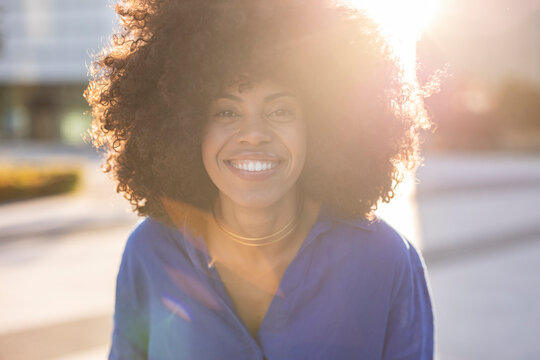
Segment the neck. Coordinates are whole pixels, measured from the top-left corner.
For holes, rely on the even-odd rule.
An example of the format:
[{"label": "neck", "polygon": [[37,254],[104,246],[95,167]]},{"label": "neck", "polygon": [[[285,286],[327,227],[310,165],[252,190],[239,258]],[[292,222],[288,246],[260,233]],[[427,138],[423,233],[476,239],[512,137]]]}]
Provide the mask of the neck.
[{"label": "neck", "polygon": [[[223,232],[213,220],[213,225],[209,227],[209,233],[206,239],[206,244],[213,262],[232,269],[250,269],[250,272],[265,271],[281,261],[289,262],[296,253],[316,220],[321,205],[317,202],[305,199],[303,211],[298,226],[292,234],[284,239],[265,246],[254,247],[244,245],[227,238]],[[287,208],[287,216],[281,216],[277,213],[272,211],[255,211],[249,208],[244,213],[242,206],[227,215],[235,215],[232,219],[239,219],[239,226],[234,228],[231,222],[227,223],[228,229],[237,231],[240,235],[254,237],[267,235],[278,230],[289,222],[294,215],[297,203],[293,202]],[[251,224],[264,224],[264,234],[261,230],[250,233],[246,230],[242,232],[240,224],[246,227]],[[266,216],[272,216],[273,227],[266,226],[271,222]],[[218,203],[219,210],[223,209],[222,204]],[[242,214],[249,214],[244,218]]]},{"label": "neck", "polygon": [[277,202],[268,206],[256,207],[247,207],[236,203],[222,194],[218,206],[220,218],[224,225],[232,232],[241,236],[250,237],[264,237],[280,230],[298,216],[298,202],[295,190],[288,194]]},{"label": "neck", "polygon": [[[211,251],[219,249],[218,253],[225,254],[229,257],[239,256],[244,259],[251,259],[256,262],[261,257],[278,256],[291,248],[295,242],[297,226],[302,219],[298,218],[298,203],[295,190],[290,192],[279,201],[269,206],[255,207],[242,206],[221,194],[216,209],[222,228],[217,227],[214,233],[216,242],[212,241],[209,245]],[[247,246],[237,239],[225,238],[223,228],[240,237],[253,238],[263,238],[280,231],[294,222],[290,233],[285,229],[283,237],[268,237],[268,243],[262,246]]]}]

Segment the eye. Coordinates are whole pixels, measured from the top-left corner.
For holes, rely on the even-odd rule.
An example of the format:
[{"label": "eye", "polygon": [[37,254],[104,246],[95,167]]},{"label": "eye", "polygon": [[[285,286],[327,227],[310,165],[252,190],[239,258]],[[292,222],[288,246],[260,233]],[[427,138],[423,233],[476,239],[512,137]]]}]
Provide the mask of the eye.
[{"label": "eye", "polygon": [[218,112],[214,115],[217,117],[230,118],[234,117],[238,117],[239,116],[235,111],[231,110],[223,110]]},{"label": "eye", "polygon": [[224,109],[226,110],[218,110],[214,113],[213,117],[213,121],[217,122],[218,123],[229,124],[234,123],[239,117],[240,119],[240,114],[234,110],[228,109]]},{"label": "eye", "polygon": [[295,115],[292,112],[292,111],[285,109],[277,109],[279,110],[275,110],[272,114],[276,116],[290,116]]},{"label": "eye", "polygon": [[273,121],[282,122],[288,122],[294,120],[295,116],[295,112],[294,111],[287,108],[279,108],[271,112],[266,116]]}]

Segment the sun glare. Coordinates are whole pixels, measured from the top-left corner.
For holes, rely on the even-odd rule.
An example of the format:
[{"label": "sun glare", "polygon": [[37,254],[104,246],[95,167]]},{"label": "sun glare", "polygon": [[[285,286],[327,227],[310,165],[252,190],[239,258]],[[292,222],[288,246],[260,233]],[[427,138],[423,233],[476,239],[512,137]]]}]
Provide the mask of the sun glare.
[{"label": "sun glare", "polygon": [[382,29],[390,35],[403,35],[417,38],[421,33],[433,20],[437,11],[437,0],[379,0],[375,1],[363,0],[352,0],[359,7],[365,9],[370,16],[381,25]]},{"label": "sun glare", "polygon": [[398,58],[402,62],[406,76],[414,76],[414,71],[416,59],[416,42],[419,38],[421,34],[434,20],[439,10],[439,0],[345,0],[356,7],[362,9],[378,23],[393,49],[395,54]]}]

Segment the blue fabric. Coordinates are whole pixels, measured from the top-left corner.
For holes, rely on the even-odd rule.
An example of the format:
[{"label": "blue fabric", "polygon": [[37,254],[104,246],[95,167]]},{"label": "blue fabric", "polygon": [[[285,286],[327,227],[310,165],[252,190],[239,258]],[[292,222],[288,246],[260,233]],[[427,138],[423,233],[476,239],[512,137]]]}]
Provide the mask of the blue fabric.
[{"label": "blue fabric", "polygon": [[143,220],[131,235],[127,243],[117,281],[117,293],[113,341],[109,359],[151,359],[155,360],[180,359],[289,359],[293,360],[340,359],[433,359],[433,317],[423,262],[412,245],[381,220],[370,223],[366,221],[343,221],[323,209],[298,253],[287,269],[258,332],[254,339],[239,318],[214,267],[208,265],[210,261],[203,240],[150,219]]}]

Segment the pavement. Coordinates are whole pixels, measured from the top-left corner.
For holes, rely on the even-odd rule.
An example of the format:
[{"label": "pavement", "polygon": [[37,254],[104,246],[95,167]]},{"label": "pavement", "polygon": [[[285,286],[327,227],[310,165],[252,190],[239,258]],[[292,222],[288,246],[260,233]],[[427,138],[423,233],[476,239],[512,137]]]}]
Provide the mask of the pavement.
[{"label": "pavement", "polygon": [[[540,199],[540,155],[504,154],[427,154],[424,167],[418,170],[418,185],[411,178],[399,189],[400,197],[388,206],[383,206],[379,213],[421,248],[428,267],[436,319],[436,352],[438,360],[499,359],[540,359],[540,212],[537,205]],[[138,220],[129,210],[129,204],[115,193],[113,183],[99,171],[98,158],[87,150],[45,146],[0,146],[0,161],[29,161],[79,164],[84,170],[84,184],[77,193],[0,205],[0,360],[79,360],[102,359],[106,357],[112,326],[115,278],[122,250],[130,230]]]},{"label": "pavement", "polygon": [[540,360],[540,208],[540,155],[492,154],[427,155],[425,167],[418,170],[419,183],[417,195],[418,213],[421,224],[423,251],[429,271],[436,319],[436,347],[439,360],[491,359],[526,360]]},{"label": "pavement", "polygon": [[81,186],[75,194],[53,196],[0,205],[0,360],[34,359],[79,360],[102,359],[106,357],[112,326],[112,312],[114,305],[115,279],[124,245],[130,230],[139,219],[129,212],[129,203],[115,193],[112,181],[99,170],[99,158],[93,150],[43,145],[0,147],[0,161],[41,164],[48,162],[56,166],[80,166],[84,174]]}]

